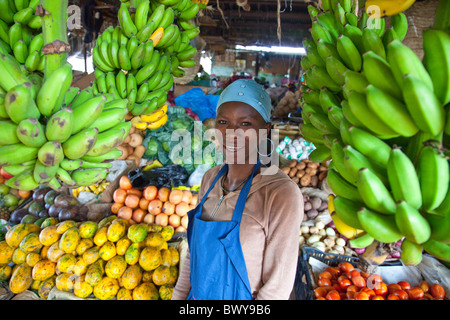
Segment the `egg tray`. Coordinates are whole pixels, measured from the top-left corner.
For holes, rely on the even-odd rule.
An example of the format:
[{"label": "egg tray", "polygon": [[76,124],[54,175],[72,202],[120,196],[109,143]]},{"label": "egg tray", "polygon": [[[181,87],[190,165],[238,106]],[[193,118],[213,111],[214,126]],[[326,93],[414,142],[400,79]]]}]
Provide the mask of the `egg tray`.
[{"label": "egg tray", "polygon": [[[317,285],[312,269],[309,263],[309,258],[312,257],[332,267],[336,267],[340,262],[349,262],[356,268],[360,259],[358,257],[327,253],[312,247],[302,247],[299,254],[294,288],[295,300],[315,300],[314,289]],[[401,262],[397,260],[385,261],[381,266],[401,266]]]}]

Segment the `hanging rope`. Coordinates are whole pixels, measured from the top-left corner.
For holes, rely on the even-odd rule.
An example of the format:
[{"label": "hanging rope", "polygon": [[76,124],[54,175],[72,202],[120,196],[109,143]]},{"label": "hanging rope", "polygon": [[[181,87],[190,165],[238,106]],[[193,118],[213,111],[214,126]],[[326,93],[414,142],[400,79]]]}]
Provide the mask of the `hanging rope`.
[{"label": "hanging rope", "polygon": [[228,30],[229,28],[229,26],[224,16],[224,14],[221,8],[220,7],[219,0],[216,0],[217,6],[218,11],[220,12],[223,20],[224,21],[227,28]]},{"label": "hanging rope", "polygon": [[281,17],[280,13],[281,7],[281,0],[277,0],[277,34],[279,42],[280,47],[281,45]]}]

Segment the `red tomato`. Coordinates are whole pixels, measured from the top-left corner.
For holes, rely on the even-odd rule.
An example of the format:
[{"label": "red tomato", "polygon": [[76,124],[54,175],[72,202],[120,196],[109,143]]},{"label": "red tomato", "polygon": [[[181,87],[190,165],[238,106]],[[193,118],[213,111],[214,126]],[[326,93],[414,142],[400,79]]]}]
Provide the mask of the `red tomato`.
[{"label": "red tomato", "polygon": [[388,287],[384,282],[380,282],[376,284],[374,288],[373,288],[376,294],[377,295],[381,296],[385,296],[388,292]]},{"label": "red tomato", "polygon": [[420,282],[419,286],[424,292],[425,293],[429,292],[430,286],[428,282],[427,281],[423,281],[421,282]]},{"label": "red tomato", "polygon": [[441,285],[437,284],[432,284],[430,288],[430,292],[433,297],[439,299],[443,299],[445,295],[445,291],[443,287]]},{"label": "red tomato", "polygon": [[337,279],[339,276],[341,272],[340,272],[339,268],[335,267],[328,267],[324,270],[327,271],[333,275],[331,276],[335,279]]},{"label": "red tomato", "polygon": [[357,293],[358,292],[351,291],[347,291],[346,294],[347,300],[349,300],[354,299],[354,298]]},{"label": "red tomato", "polygon": [[367,280],[369,278],[370,274],[362,271],[360,273],[363,278]]},{"label": "red tomato", "polygon": [[424,291],[420,288],[419,287],[415,287],[408,290],[407,289],[408,296],[410,300],[420,300],[422,299],[424,295]]},{"label": "red tomato", "polygon": [[351,280],[353,284],[359,288],[362,288],[366,286],[366,282],[364,278],[362,276],[358,275],[359,276],[353,276]]},{"label": "red tomato", "polygon": [[389,295],[390,294],[397,290],[401,290],[402,289],[400,285],[398,284],[390,284],[388,285],[387,286]]},{"label": "red tomato", "polygon": [[321,287],[331,286],[331,282],[330,279],[324,278],[322,278],[318,280],[318,286]]},{"label": "red tomato", "polygon": [[340,294],[336,290],[332,290],[328,292],[325,298],[328,300],[341,300]]},{"label": "red tomato", "polygon": [[397,295],[391,294],[390,293],[387,297],[387,300],[400,300],[400,299]]},{"label": "red tomato", "polygon": [[319,279],[325,278],[326,279],[330,279],[331,281],[332,277],[332,274],[330,272],[326,271],[323,272],[319,274]]},{"label": "red tomato", "polygon": [[345,275],[340,275],[337,279],[338,282],[344,280],[349,278]]},{"label": "red tomato", "polygon": [[406,291],[402,290],[396,290],[391,294],[398,296],[400,300],[408,300],[408,293],[407,295]]},{"label": "red tomato", "polygon": [[433,297],[430,293],[424,293],[424,295],[422,299],[423,300],[431,300],[435,299]]},{"label": "red tomato", "polygon": [[359,292],[355,295],[355,300],[369,300],[369,295],[368,297],[367,293],[361,291]]},{"label": "red tomato", "polygon": [[377,295],[370,300],[385,300],[383,296]]},{"label": "red tomato", "polygon": [[315,300],[328,300],[324,298],[324,297],[320,297]]},{"label": "red tomato", "polygon": [[316,298],[325,297],[327,293],[327,289],[326,289],[323,287],[318,287],[314,290],[314,294]]},{"label": "red tomato", "polygon": [[405,281],[401,281],[397,283],[401,286],[402,290],[407,290],[411,289],[411,287],[409,283]]},{"label": "red tomato", "polygon": [[371,299],[376,296],[376,294],[373,289],[365,287],[361,289],[360,292],[365,292],[369,297],[369,299]]},{"label": "red tomato", "polygon": [[350,272],[348,278],[351,279],[356,276],[361,276],[360,272],[358,270],[354,270]]},{"label": "red tomato", "polygon": [[345,273],[346,272],[350,272],[354,270],[354,267],[351,263],[347,262],[342,262],[338,264],[338,268],[342,271],[341,272]]},{"label": "red tomato", "polygon": [[343,279],[339,282],[339,286],[344,290],[345,290],[352,285],[352,282],[348,279]]},{"label": "red tomato", "polygon": [[347,292],[351,292],[355,293],[359,291],[359,288],[354,285],[350,285],[352,286],[347,287]]}]

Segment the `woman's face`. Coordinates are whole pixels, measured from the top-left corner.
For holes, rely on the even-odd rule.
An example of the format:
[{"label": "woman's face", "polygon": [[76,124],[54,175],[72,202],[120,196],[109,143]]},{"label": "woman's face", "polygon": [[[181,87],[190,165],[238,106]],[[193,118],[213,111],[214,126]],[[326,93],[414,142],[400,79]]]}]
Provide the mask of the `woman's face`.
[{"label": "woman's face", "polygon": [[226,102],[219,107],[216,118],[216,135],[218,144],[224,155],[227,163],[242,164],[256,164],[258,147],[261,141],[265,140],[270,130],[270,123],[266,123],[260,114],[254,108],[247,104],[242,102]]}]

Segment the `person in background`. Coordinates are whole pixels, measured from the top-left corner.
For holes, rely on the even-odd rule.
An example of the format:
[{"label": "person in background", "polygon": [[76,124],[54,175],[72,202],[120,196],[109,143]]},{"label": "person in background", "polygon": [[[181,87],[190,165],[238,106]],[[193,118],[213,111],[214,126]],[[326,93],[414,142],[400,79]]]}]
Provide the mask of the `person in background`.
[{"label": "person in background", "polygon": [[262,86],[250,79],[241,79],[232,83],[222,92],[217,106],[216,129],[216,136],[219,146],[225,157],[225,163],[212,168],[204,174],[199,192],[199,205],[189,212],[189,223],[187,235],[189,249],[180,271],[179,277],[172,296],[173,300],[187,299],[206,300],[276,300],[289,299],[294,284],[299,250],[299,228],[304,215],[303,198],[300,189],[286,174],[277,167],[273,171],[262,164],[262,160],[270,157],[276,145],[269,139],[271,128],[270,117],[272,107],[269,96]]}]

